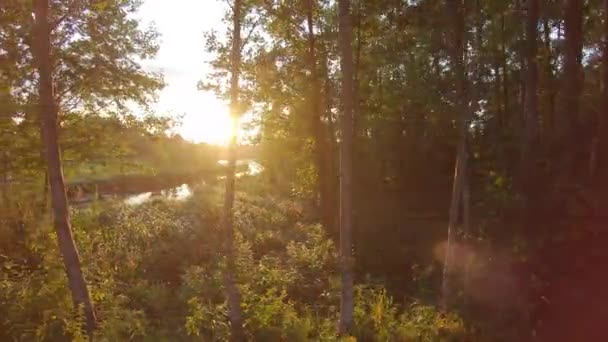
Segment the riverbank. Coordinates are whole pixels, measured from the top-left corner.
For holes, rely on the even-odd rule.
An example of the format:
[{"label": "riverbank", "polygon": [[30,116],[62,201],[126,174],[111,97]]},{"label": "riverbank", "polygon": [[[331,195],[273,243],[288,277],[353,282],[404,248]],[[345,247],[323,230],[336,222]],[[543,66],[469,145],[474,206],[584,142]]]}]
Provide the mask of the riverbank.
[{"label": "riverbank", "polygon": [[[150,197],[154,194],[169,193],[173,191],[184,193],[184,187],[189,189],[194,184],[201,183],[212,184],[223,178],[226,170],[226,164],[224,160],[220,160],[215,167],[199,170],[195,172],[183,173],[134,174],[117,175],[95,179],[82,179],[69,182],[66,185],[69,202],[73,204],[84,204],[97,199],[114,198]],[[240,160],[237,164],[237,176],[258,174],[262,168],[255,160]]]}]

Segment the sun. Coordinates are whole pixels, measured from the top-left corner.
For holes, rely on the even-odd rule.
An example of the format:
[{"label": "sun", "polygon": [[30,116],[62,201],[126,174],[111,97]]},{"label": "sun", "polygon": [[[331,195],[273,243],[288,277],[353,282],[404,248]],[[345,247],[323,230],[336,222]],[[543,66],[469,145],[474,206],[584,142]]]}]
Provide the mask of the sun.
[{"label": "sun", "polygon": [[187,113],[184,117],[180,128],[178,132],[183,138],[197,142],[203,142],[216,145],[227,145],[232,135],[232,123],[228,106],[218,99],[212,96],[205,96],[204,101],[201,101],[201,108],[195,112]]}]

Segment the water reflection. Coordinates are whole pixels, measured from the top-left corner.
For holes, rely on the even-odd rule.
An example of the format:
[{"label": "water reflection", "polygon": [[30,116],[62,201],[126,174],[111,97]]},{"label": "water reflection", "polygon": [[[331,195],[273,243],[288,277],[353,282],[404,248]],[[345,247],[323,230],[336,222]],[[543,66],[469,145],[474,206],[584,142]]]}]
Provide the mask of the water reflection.
[{"label": "water reflection", "polygon": [[254,160],[250,160],[248,164],[249,169],[248,174],[251,175],[256,175],[262,172],[263,168],[261,164]]},{"label": "water reflection", "polygon": [[143,193],[127,197],[124,201],[125,204],[132,205],[138,205],[148,200],[152,197],[152,192],[146,192],[148,193]]},{"label": "water reflection", "polygon": [[174,200],[184,200],[191,196],[192,192],[191,187],[187,184],[182,184],[180,186],[158,192],[150,192],[142,193],[130,196],[125,199],[123,203],[130,205],[138,205],[143,203],[154,198],[158,198]]},{"label": "water reflection", "polygon": [[[148,192],[131,195],[124,199],[124,203],[128,205],[138,205],[155,198],[175,200],[184,200],[188,198],[192,195],[191,185],[185,184],[180,185],[180,186],[158,192]],[[236,177],[241,177],[247,175],[256,175],[261,173],[263,169],[262,165],[254,160],[238,160],[236,165],[246,165],[248,166],[247,170],[236,174]],[[217,162],[223,165],[227,164],[227,160],[221,160]],[[221,179],[225,179],[225,175],[218,178]]]}]

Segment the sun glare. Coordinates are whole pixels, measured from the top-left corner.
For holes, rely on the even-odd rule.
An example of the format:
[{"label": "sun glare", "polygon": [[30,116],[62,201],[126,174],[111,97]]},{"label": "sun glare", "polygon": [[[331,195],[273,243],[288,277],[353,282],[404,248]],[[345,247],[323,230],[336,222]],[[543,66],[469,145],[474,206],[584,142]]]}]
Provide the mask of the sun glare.
[{"label": "sun glare", "polygon": [[203,107],[198,113],[186,115],[183,119],[182,124],[178,132],[185,138],[197,142],[202,142],[219,145],[227,145],[232,135],[232,126],[229,112],[229,108],[220,101],[214,98],[206,98]]}]

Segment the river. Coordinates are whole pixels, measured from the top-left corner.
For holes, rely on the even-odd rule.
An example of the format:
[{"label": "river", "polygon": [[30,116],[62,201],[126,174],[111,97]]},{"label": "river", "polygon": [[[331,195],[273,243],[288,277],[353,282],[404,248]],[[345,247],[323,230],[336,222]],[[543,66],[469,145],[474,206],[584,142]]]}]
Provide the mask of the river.
[{"label": "river", "polygon": [[[192,195],[192,190],[191,185],[185,183],[178,186],[154,192],[143,192],[141,193],[128,195],[123,201],[125,204],[132,205],[138,205],[153,199],[158,198],[174,200],[184,200],[188,198]],[[237,165],[242,165],[247,164],[248,168],[247,171],[240,172],[236,174],[237,178],[247,175],[251,175],[251,176],[259,174],[264,168],[256,161],[251,159],[249,160],[241,160],[237,161]],[[227,160],[221,160],[217,162],[223,165],[227,164]],[[219,179],[225,179],[225,176],[220,176]]]}]

